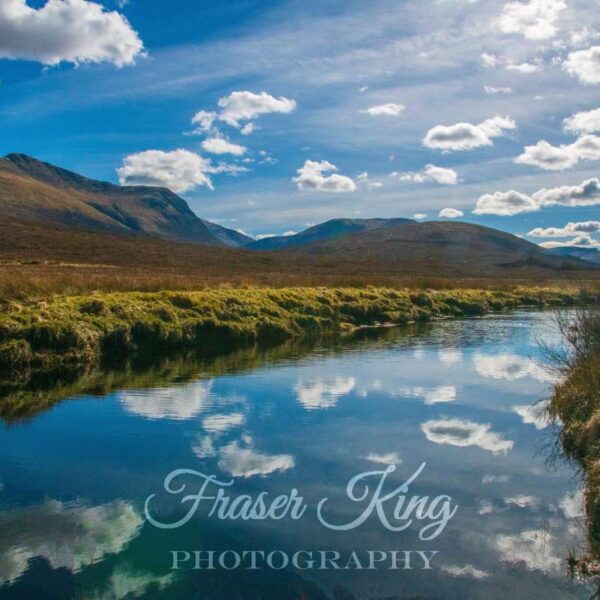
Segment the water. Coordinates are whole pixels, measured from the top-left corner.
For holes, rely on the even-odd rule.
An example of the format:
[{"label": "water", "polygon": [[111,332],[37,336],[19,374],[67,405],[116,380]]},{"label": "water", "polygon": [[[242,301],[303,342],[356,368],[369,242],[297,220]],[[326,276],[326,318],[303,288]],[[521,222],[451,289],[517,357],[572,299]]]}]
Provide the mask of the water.
[{"label": "water", "polygon": [[[576,477],[565,464],[548,469],[546,461],[555,433],[531,406],[547,393],[553,378],[536,363],[539,338],[555,338],[550,314],[526,312],[363,334],[352,340],[286,346],[262,351],[248,349],[213,358],[169,360],[146,370],[87,374],[81,379],[61,379],[37,392],[43,381],[4,397],[1,411],[4,418],[0,444],[0,598],[53,599],[191,598],[212,599],[401,599],[588,598],[590,592],[565,577],[565,556],[582,543],[581,495]],[[350,502],[344,486],[355,475],[396,465],[385,484],[391,490],[427,463],[408,495],[449,496],[458,509],[441,534],[429,542],[418,539],[419,521],[401,533],[386,530],[375,513],[356,529],[334,532],[318,522],[315,506],[327,496],[325,519],[338,525],[355,519],[369,502]],[[187,524],[176,529],[158,529],[144,519],[144,500],[154,493],[149,513],[159,521],[172,523],[186,513],[190,505],[180,504],[181,495],[166,493],[162,487],[165,475],[181,467],[234,480],[229,495],[285,494],[296,488],[308,507],[302,519],[227,521],[208,516],[204,503]],[[322,569],[192,570],[193,560],[172,571],[173,550],[261,551],[292,554],[297,551],[338,551],[345,566],[353,550],[365,568],[367,551],[438,551],[427,571],[418,555],[410,555],[412,569],[391,570],[383,559],[376,569]],[[184,475],[190,493],[199,487],[195,477]]]}]

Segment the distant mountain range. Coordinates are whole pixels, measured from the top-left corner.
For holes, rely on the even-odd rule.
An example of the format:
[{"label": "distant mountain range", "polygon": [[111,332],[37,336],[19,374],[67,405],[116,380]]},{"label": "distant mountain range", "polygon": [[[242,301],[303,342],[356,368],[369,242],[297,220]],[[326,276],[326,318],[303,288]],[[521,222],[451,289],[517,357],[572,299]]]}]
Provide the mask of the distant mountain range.
[{"label": "distant mountain range", "polygon": [[120,186],[90,179],[22,154],[10,154],[0,161],[0,214],[9,217],[107,233],[123,233],[148,235],[178,241],[215,245],[240,246],[253,240],[237,232],[198,218],[184,200],[166,188],[142,186]]},{"label": "distant mountain range", "polygon": [[600,265],[600,250],[596,248],[574,247],[558,247],[556,248],[548,249],[547,252],[551,255],[575,258]]},{"label": "distant mountain range", "polygon": [[[538,279],[564,277],[573,272],[598,272],[598,252],[579,248],[545,249],[506,232],[471,224],[453,221],[419,223],[409,219],[333,219],[294,235],[271,237],[256,241],[238,232],[198,218],[183,199],[165,188],[142,186],[124,187],[87,178],[22,154],[11,154],[0,161],[0,250],[4,257],[47,258],[76,262],[103,262],[134,265],[139,259],[134,248],[147,253],[158,267],[166,262],[164,243],[152,245],[151,238],[194,245],[197,249],[171,245],[169,252],[182,261],[192,261],[198,270],[210,254],[201,247],[236,248],[236,253],[210,253],[212,264],[221,264],[225,275],[232,260],[240,270],[244,263],[259,272],[264,264],[279,273],[295,270],[335,273],[392,276],[531,278]],[[22,236],[29,229],[37,240],[35,253],[28,250]],[[93,233],[87,246],[81,241]],[[139,244],[126,238],[143,238]]]},{"label": "distant mountain range", "polygon": [[404,218],[386,219],[355,219],[337,218],[311,227],[295,235],[269,237],[249,243],[247,248],[258,250],[275,250],[303,246],[353,233],[357,233],[376,229],[394,227],[416,221]]}]

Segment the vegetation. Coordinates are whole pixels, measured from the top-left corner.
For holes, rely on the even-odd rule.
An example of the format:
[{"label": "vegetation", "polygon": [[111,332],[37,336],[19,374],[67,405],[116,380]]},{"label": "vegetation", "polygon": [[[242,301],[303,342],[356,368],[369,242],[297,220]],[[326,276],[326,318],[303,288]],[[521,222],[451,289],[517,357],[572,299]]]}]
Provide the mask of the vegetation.
[{"label": "vegetation", "polygon": [[578,309],[574,317],[559,316],[559,325],[565,345],[558,349],[546,349],[551,363],[561,376],[554,390],[548,409],[551,417],[560,425],[561,450],[567,458],[575,462],[581,469],[584,478],[586,522],[590,553],[580,556],[572,555],[568,561],[573,575],[586,581],[593,580],[600,585],[600,307]]},{"label": "vegetation", "polygon": [[84,295],[61,295],[42,300],[20,302],[10,301],[0,313],[0,365],[9,368],[53,368],[59,365],[97,363],[106,358],[119,358],[141,353],[193,348],[202,349],[225,344],[247,345],[259,341],[274,342],[301,336],[353,331],[358,327],[424,321],[439,317],[483,315],[487,312],[522,306],[564,306],[591,299],[585,292],[535,289],[506,292],[462,290],[446,291],[407,291],[384,288],[299,288],[255,289],[215,289],[195,292],[119,293],[99,293]]}]

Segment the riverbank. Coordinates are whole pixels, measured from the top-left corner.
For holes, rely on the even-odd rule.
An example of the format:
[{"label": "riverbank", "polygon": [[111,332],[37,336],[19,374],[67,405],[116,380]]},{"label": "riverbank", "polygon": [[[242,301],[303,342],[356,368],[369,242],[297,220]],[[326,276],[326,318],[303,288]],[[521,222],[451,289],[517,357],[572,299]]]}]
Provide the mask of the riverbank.
[{"label": "riverbank", "polygon": [[600,585],[600,307],[579,310],[571,320],[564,319],[559,323],[565,345],[565,350],[550,350],[550,361],[562,377],[555,387],[548,408],[550,416],[560,425],[560,451],[580,468],[584,482],[585,521],[589,549],[587,553],[571,555],[569,562],[572,574],[579,579],[591,580]]},{"label": "riverbank", "polygon": [[159,352],[168,349],[206,348],[212,345],[253,343],[259,341],[281,341],[295,337],[353,331],[359,327],[389,324],[394,325],[443,317],[475,316],[515,307],[570,306],[591,300],[591,293],[576,290],[534,289],[518,289],[511,291],[452,290],[446,291],[412,291],[383,288],[346,288],[230,289],[224,288],[196,292],[120,293],[98,293],[83,295],[58,295],[43,301],[10,302],[0,311],[0,368],[30,367],[44,369],[70,364],[91,364],[146,352]]}]

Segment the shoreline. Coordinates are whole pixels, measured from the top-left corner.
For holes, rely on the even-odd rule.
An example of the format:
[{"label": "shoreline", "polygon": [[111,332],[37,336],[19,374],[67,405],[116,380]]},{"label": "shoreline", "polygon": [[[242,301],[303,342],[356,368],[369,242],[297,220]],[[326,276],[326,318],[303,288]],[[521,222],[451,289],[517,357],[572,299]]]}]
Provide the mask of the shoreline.
[{"label": "shoreline", "polygon": [[96,293],[81,295],[57,295],[46,300],[12,301],[0,311],[0,370],[29,368],[44,370],[70,365],[98,364],[107,359],[117,360],[145,353],[158,353],[170,350],[204,349],[225,344],[243,345],[258,342],[276,342],[313,335],[350,333],[361,328],[402,325],[411,322],[426,322],[434,319],[481,315],[519,307],[536,308],[582,305],[593,301],[598,293],[572,289],[521,288],[510,291],[467,290],[417,291],[370,287],[366,288],[281,288],[214,289],[195,292],[138,292]]}]

